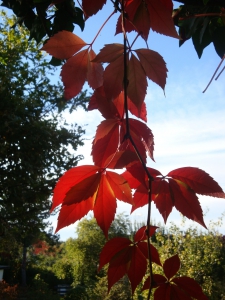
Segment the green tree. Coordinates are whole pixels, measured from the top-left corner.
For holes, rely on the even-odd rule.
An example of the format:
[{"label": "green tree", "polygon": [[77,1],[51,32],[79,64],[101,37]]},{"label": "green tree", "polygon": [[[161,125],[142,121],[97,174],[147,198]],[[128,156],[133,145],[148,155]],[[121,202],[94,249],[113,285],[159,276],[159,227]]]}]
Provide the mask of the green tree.
[{"label": "green tree", "polygon": [[[58,83],[52,84],[49,76],[55,71],[42,56],[33,42],[28,42],[28,32],[22,27],[18,27],[15,31],[9,28],[16,20],[1,13],[0,34],[0,45],[1,49],[0,62],[0,180],[0,203],[1,249],[4,244],[5,251],[10,251],[13,240],[23,246],[23,269],[25,269],[26,259],[26,249],[44,230],[48,224],[45,220],[49,217],[49,211],[51,203],[50,196],[57,180],[64,171],[76,165],[82,156],[74,154],[78,146],[82,144],[83,129],[79,126],[66,124],[57,110],[63,101],[63,87]],[[85,105],[87,97],[83,94],[73,101]],[[25,285],[25,276],[22,281]]]},{"label": "green tree", "polygon": [[[74,296],[70,299],[84,299],[82,298],[74,298],[82,294],[88,295],[89,299],[130,299],[131,291],[129,281],[125,278],[114,287],[108,297],[107,278],[105,270],[98,272],[99,257],[101,250],[105,243],[105,237],[94,218],[86,218],[79,222],[76,230],[77,238],[75,239],[69,238],[62,247],[61,258],[56,260],[56,262],[53,266],[54,271],[58,278],[63,279],[72,284],[74,288],[68,295],[68,298]],[[109,239],[118,236],[127,237],[131,235],[132,227],[128,218],[122,214],[119,214],[111,225],[109,232]]]}]

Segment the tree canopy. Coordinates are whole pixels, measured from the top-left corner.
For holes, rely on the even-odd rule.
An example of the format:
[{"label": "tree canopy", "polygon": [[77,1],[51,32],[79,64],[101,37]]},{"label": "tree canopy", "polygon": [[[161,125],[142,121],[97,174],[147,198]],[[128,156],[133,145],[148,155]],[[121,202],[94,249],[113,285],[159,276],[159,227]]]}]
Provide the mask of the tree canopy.
[{"label": "tree canopy", "polygon": [[[51,203],[50,196],[58,177],[66,170],[75,165],[83,157],[76,154],[77,147],[82,144],[82,135],[84,131],[80,126],[67,124],[58,111],[58,105],[64,100],[62,84],[51,83],[50,76],[55,70],[49,65],[37,48],[34,42],[28,40],[28,32],[21,26],[12,31],[10,27],[16,20],[8,17],[1,12],[0,35],[0,45],[1,49],[0,62],[0,176],[0,217],[2,234],[8,237],[12,235],[16,239],[26,244],[30,244],[31,240],[39,234],[47,225],[44,221],[48,217]],[[84,104],[87,98],[83,95],[78,100]]]}]

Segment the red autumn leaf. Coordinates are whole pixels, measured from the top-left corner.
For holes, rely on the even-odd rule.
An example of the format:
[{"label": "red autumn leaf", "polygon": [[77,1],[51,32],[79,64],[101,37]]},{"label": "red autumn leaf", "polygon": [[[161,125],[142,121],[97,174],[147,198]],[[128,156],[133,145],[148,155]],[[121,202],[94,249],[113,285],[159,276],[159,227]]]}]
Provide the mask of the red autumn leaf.
[{"label": "red autumn leaf", "polygon": [[[107,98],[105,94],[103,86],[101,87],[96,89],[91,98],[89,103],[88,110],[92,110],[97,109],[101,112],[102,116],[107,119],[112,118],[119,119],[123,119],[124,115],[124,92],[122,91],[116,98],[112,100]],[[128,97],[128,109],[132,114],[146,122],[147,122],[147,113],[145,101],[144,103],[143,101],[140,111],[137,108]]]},{"label": "red autumn leaf", "polygon": [[120,237],[115,237],[117,238],[113,238],[106,243],[102,249],[100,256],[99,265],[98,270],[100,271],[104,265],[108,264],[113,257],[121,250],[131,245],[132,243],[132,241],[126,238]]},{"label": "red autumn leaf", "polygon": [[170,299],[183,300],[192,300],[192,298],[184,291],[175,285],[170,285],[171,289],[170,290]]},{"label": "red autumn leaf", "polygon": [[222,189],[214,179],[208,174],[204,171],[200,169],[192,167],[186,167],[182,168],[176,169],[168,173],[167,176],[179,181],[182,182],[186,183],[191,189],[195,191],[195,193],[205,195],[217,197],[219,195],[223,197],[224,193]]},{"label": "red autumn leaf", "polygon": [[84,12],[87,17],[91,16],[95,14],[100,10],[101,10],[103,6],[106,2],[106,0],[94,0],[96,1],[88,0],[82,0],[82,5]]},{"label": "red autumn leaf", "polygon": [[196,195],[193,190],[188,189],[182,185],[178,185],[175,180],[171,179],[169,179],[169,185],[172,196],[174,200],[174,205],[178,211],[179,211],[185,216],[190,219],[191,219],[206,228],[206,226],[203,219],[203,213],[200,204]]},{"label": "red autumn leaf", "polygon": [[168,71],[166,67],[166,63],[165,62],[160,54],[152,50],[148,49],[138,49],[134,51],[137,53],[138,57],[147,77],[151,80],[157,84],[163,89],[165,88],[166,80]]},{"label": "red autumn leaf", "polygon": [[90,210],[93,210],[94,206],[93,198],[91,197],[86,200],[79,203],[74,204],[70,205],[62,205],[62,206],[59,213],[58,220],[57,228],[56,228],[55,232],[57,232],[61,229],[72,224],[78,220],[79,220],[85,216],[86,215],[87,215]]},{"label": "red autumn leaf", "polygon": [[[78,212],[75,210],[66,221],[65,216],[67,209],[62,209],[62,214],[59,219],[57,229],[67,226],[81,218],[83,212],[83,216],[87,214],[89,207],[91,210],[93,204],[94,215],[105,236],[107,237],[108,228],[113,220],[116,212],[116,199],[132,204],[131,190],[125,179],[120,175],[103,169],[99,167],[91,166],[80,166],[68,171],[63,175],[62,179],[58,182],[54,191],[53,208],[62,203],[62,208],[65,206],[80,205]],[[86,205],[84,205],[83,201],[91,201]],[[76,207],[72,207],[73,211]]]},{"label": "red autumn leaf", "polygon": [[76,96],[81,90],[83,86],[85,81],[87,80],[91,87],[96,88],[100,85],[102,85],[102,74],[103,70],[101,66],[99,65],[94,66],[94,63],[90,62],[90,58],[91,58],[95,55],[93,51],[86,49],[81,51],[67,60],[67,62],[63,65],[61,73],[62,78],[65,88],[65,98],[70,99]]},{"label": "red autumn leaf", "polygon": [[[172,17],[172,12],[171,8],[173,5],[171,0],[157,0],[159,1],[151,0],[146,0],[143,4],[143,1],[139,0],[133,1],[128,1],[125,8],[127,16],[128,21],[128,27],[126,28],[127,32],[135,29],[139,34],[142,34],[144,39],[147,39],[150,27],[152,30],[162,34],[176,38],[180,38],[179,37],[176,31]],[[122,32],[122,28],[120,24],[120,19],[118,22],[116,33]],[[129,22],[132,22],[133,26],[129,25]]]},{"label": "red autumn leaf", "polygon": [[114,61],[123,55],[124,49],[124,44],[114,43],[112,44],[108,44],[103,47],[93,61],[95,62],[102,63],[110,63]]},{"label": "red autumn leaf", "polygon": [[76,35],[68,31],[63,30],[59,32],[50,38],[47,42],[42,48],[43,49],[40,49],[45,51],[51,55],[59,59],[67,59],[71,57],[85,46],[87,45],[83,40]]},{"label": "red autumn leaf", "polygon": [[174,202],[170,192],[168,183],[164,180],[155,180],[152,184],[152,192],[153,196],[152,197],[154,202],[156,206],[163,218],[165,223],[167,222],[167,219],[171,212],[174,205]]},{"label": "red autumn leaf", "polygon": [[69,170],[62,175],[61,177],[57,183],[53,192],[53,201],[50,213],[51,212],[58,206],[62,203],[67,193],[72,187],[86,178],[94,174],[98,171],[99,171],[99,167],[91,165],[88,165],[84,166],[78,166]]},{"label": "red autumn leaf", "polygon": [[151,22],[148,9],[147,10],[146,2],[142,1],[141,2],[139,6],[136,11],[135,15],[133,19],[133,23],[134,25],[137,29],[142,38],[147,41],[151,24]]},{"label": "red autumn leaf", "polygon": [[105,163],[109,169],[122,169],[124,168],[131,163],[132,163],[139,160],[135,152],[128,150],[124,150],[126,151],[119,151],[112,155],[108,157],[107,161]]},{"label": "red autumn leaf", "polygon": [[[92,152],[93,160],[96,165],[103,167],[107,167],[107,165],[113,157],[112,155],[119,151],[135,151],[132,145],[128,145],[129,139],[125,140],[126,128],[126,124],[125,120],[108,119],[101,122],[97,129],[95,139],[93,143]],[[146,124],[134,119],[129,119],[130,129],[130,135],[135,143],[138,147],[140,152],[143,156],[144,161],[146,158],[146,151],[148,152],[149,156],[153,159],[154,144],[153,135],[151,131]]]},{"label": "red autumn leaf", "polygon": [[67,61],[63,66],[62,69],[61,74],[65,89],[65,97],[66,99],[70,99],[76,96],[81,90],[83,86],[85,81],[87,80],[88,58],[88,49],[80,51],[80,52],[69,59]]},{"label": "red autumn leaf", "polygon": [[135,135],[140,139],[146,150],[150,158],[154,161],[153,153],[154,149],[154,138],[152,132],[148,127],[147,125],[143,123],[138,120],[132,119],[131,118],[129,119],[130,129],[132,137]]},{"label": "red autumn leaf", "polygon": [[98,88],[98,87],[102,86],[103,82],[103,68],[101,64],[99,63],[94,63],[93,60],[96,56],[95,52],[91,49],[90,50],[88,54],[88,56],[89,54],[88,61],[87,80],[90,87],[94,89]]},{"label": "red autumn leaf", "polygon": [[171,12],[172,1],[170,0],[157,0],[159,1],[151,0],[147,0],[146,2],[148,6],[149,15],[150,15],[151,28],[152,30],[165,35],[176,38],[180,38],[179,37],[176,31],[174,23],[172,17],[172,10]]},{"label": "red autumn leaf", "polygon": [[177,254],[169,258],[164,262],[163,267],[164,272],[168,280],[169,280],[177,273],[180,268],[180,260]]},{"label": "red autumn leaf", "polygon": [[131,57],[129,61],[129,65],[128,70],[129,68],[128,77],[128,85],[127,92],[130,99],[138,109],[140,111],[143,102],[146,95],[147,87],[147,81],[145,73],[143,68],[138,59],[132,54],[131,53]]},{"label": "red autumn leaf", "polygon": [[190,295],[190,296],[199,300],[206,300],[209,298],[205,296],[200,285],[193,279],[186,276],[182,276],[184,277],[178,277],[173,279],[172,282],[176,284],[179,288],[183,290]]},{"label": "red autumn leaf", "polygon": [[154,295],[154,300],[171,300],[171,296],[170,298],[171,292],[171,285],[168,283],[166,283],[161,285],[155,290]]},{"label": "red autumn leaf", "polygon": [[113,99],[117,97],[123,89],[123,85],[124,71],[123,72],[124,66],[124,60],[123,55],[122,55],[108,65],[105,69],[105,70],[103,74],[103,84],[106,96],[110,99]]},{"label": "red autumn leaf", "polygon": [[[153,277],[152,288],[155,288],[167,282],[167,277],[166,279],[163,275],[157,274],[153,274]],[[143,286],[142,290],[149,289],[150,287],[150,275],[146,280]]]},{"label": "red autumn leaf", "polygon": [[[99,271],[105,264],[109,263],[108,274],[108,290],[122,277],[127,274],[129,279],[131,283],[133,293],[139,283],[140,283],[146,272],[147,266],[148,251],[146,242],[142,242],[134,243],[128,239],[124,238],[113,238],[105,244],[100,255],[100,260]],[[158,263],[160,266],[159,256],[157,251],[155,247],[151,245],[151,249],[152,261]],[[139,236],[139,233],[136,235]]]},{"label": "red autumn leaf", "polygon": [[[146,232],[147,228],[148,227],[144,226],[140,228],[136,233],[134,237],[134,242],[138,242],[140,241],[147,240],[148,236],[147,238]],[[153,235],[158,227],[157,226],[153,226],[151,225],[149,229],[149,237]]]}]

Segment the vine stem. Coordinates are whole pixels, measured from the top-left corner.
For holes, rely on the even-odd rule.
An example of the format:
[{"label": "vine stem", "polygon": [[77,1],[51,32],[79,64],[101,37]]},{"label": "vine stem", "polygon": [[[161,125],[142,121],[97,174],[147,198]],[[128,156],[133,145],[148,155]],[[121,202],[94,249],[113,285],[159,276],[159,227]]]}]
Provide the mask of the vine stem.
[{"label": "vine stem", "polygon": [[[151,252],[150,235],[149,237],[150,230],[151,214],[152,186],[152,182],[154,179],[151,175],[133,139],[130,133],[129,119],[128,104],[127,88],[129,83],[127,71],[127,42],[130,50],[130,47],[126,35],[125,26],[124,5],[124,0],[123,0],[121,6],[122,10],[121,15],[122,13],[122,28],[124,39],[123,38],[124,54],[124,107],[126,122],[126,138],[130,138],[129,139],[131,143],[134,148],[138,158],[140,161],[147,175],[148,179],[148,208],[147,221],[146,232],[147,238],[148,254],[148,258],[150,274],[150,286],[148,294],[147,300],[149,300],[151,295],[152,289],[153,278],[152,261]],[[135,42],[138,36],[137,36],[133,43]]]}]

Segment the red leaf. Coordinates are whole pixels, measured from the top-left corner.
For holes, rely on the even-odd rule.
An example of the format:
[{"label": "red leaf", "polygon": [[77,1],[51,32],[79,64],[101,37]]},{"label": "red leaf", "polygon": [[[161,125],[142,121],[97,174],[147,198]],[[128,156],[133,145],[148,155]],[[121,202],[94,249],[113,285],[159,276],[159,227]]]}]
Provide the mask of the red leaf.
[{"label": "red leaf", "polygon": [[98,11],[102,9],[103,6],[106,2],[106,0],[94,0],[96,1],[88,0],[82,0],[82,6],[86,16],[88,17],[93,15],[97,13]]},{"label": "red leaf", "polygon": [[130,263],[132,255],[132,248],[134,247],[126,247],[115,255],[110,262],[108,269],[108,291],[110,291],[111,287],[121,278],[127,273],[128,265]]},{"label": "red leaf", "polygon": [[[78,214],[75,210],[69,221],[65,221],[65,213],[69,210],[64,209],[59,221],[58,229],[71,224],[71,220],[76,221],[87,213],[87,207],[90,208],[89,204],[86,206],[82,203],[85,201],[92,201],[94,214],[97,222],[103,231],[106,237],[110,225],[114,218],[116,211],[116,198],[126,202],[132,204],[132,197],[130,188],[127,182],[121,175],[111,172],[107,172],[106,170],[93,166],[84,166],[73,168],[72,170],[66,172],[62,179],[58,182],[54,191],[53,208],[62,203],[62,207],[66,205],[72,205],[76,204],[80,206]],[[77,206],[72,209],[77,209]]]},{"label": "red leaf", "polygon": [[108,44],[103,47],[93,61],[95,62],[102,63],[110,63],[114,61],[123,55],[124,50],[124,46],[122,44],[114,43],[112,44]]},{"label": "red leaf", "polygon": [[79,203],[74,204],[70,205],[63,205],[60,210],[60,212],[58,218],[58,222],[57,227],[55,231],[56,232],[63,228],[72,224],[79,220],[86,215],[91,210],[93,210],[94,205],[92,197],[91,197],[86,200]]},{"label": "red leaf", "polygon": [[201,287],[200,286],[194,279],[184,276],[182,277],[178,277],[173,279],[172,282],[174,283],[180,288],[190,295],[190,296],[195,298],[199,300],[206,300],[209,298],[204,295],[204,294]]},{"label": "red leaf", "polygon": [[103,81],[104,88],[106,95],[109,99],[113,99],[117,97],[123,89],[123,79],[124,75],[123,66],[123,57],[122,55],[108,65],[105,69],[103,76],[104,82]]},{"label": "red leaf", "polygon": [[[157,274],[153,274],[153,279],[152,288],[155,288],[167,282],[167,277],[166,279],[163,275]],[[143,289],[141,290],[149,289],[150,287],[150,275],[146,280],[143,286]]]},{"label": "red leaf", "polygon": [[170,294],[171,292],[171,287],[169,283],[167,283],[160,285],[155,291],[154,296],[154,300],[171,300]]},{"label": "red leaf", "polygon": [[183,300],[192,300],[192,298],[182,290],[180,288],[175,285],[171,285],[170,298],[170,299]]},{"label": "red leaf", "polygon": [[133,294],[137,286],[141,281],[145,274],[147,269],[147,261],[145,257],[140,250],[137,244],[136,248],[135,246],[129,248],[132,248],[132,259],[129,265],[129,268],[127,272],[128,277],[131,283],[132,290],[132,294]]},{"label": "red leaf", "polygon": [[137,29],[139,34],[141,35],[143,39],[147,41],[151,24],[151,22],[148,10],[145,2],[143,1],[142,0],[137,10],[133,19],[133,23],[136,28]]},{"label": "red leaf", "polygon": [[93,145],[91,155],[93,156],[93,160],[95,164],[100,166],[102,167],[106,167],[109,162],[108,159],[110,156],[116,153],[118,147],[119,137],[119,126],[116,120],[114,119],[109,119],[101,122],[97,129],[95,139],[93,142]]},{"label": "red leaf", "polygon": [[127,203],[132,204],[131,190],[126,180],[123,176],[113,172],[107,171],[106,176],[109,183],[114,193],[116,198]]},{"label": "red leaf", "polygon": [[[106,162],[107,168],[112,169],[122,169],[124,168],[131,163],[132,163],[139,160],[138,159],[137,156],[135,152],[128,150],[124,150],[126,151],[119,151],[114,154],[110,156]],[[109,164],[108,162],[109,160]]]},{"label": "red leaf", "polygon": [[95,89],[103,85],[103,68],[101,64],[99,63],[92,62],[93,60],[96,56],[95,52],[91,49],[88,54],[88,65],[87,78],[88,84],[89,84],[91,88]]},{"label": "red leaf", "polygon": [[164,272],[166,276],[168,279],[169,280],[177,273],[180,268],[180,260],[177,254],[169,258],[164,262],[163,266]]},{"label": "red leaf", "polygon": [[179,211],[185,216],[188,218],[193,220],[201,225],[206,228],[206,226],[203,219],[203,215],[201,207],[197,197],[193,191],[182,186],[177,184],[173,179],[169,179],[169,184],[171,192],[173,196],[174,201],[174,205],[178,211]]},{"label": "red leaf", "polygon": [[156,206],[163,218],[165,223],[167,222],[167,219],[172,210],[172,209],[174,205],[173,200],[170,193],[169,186],[168,182],[167,182],[164,180],[155,180],[152,182],[152,186],[153,200]]},{"label": "red leaf", "polygon": [[101,173],[96,173],[82,180],[82,181],[78,183],[74,186],[67,192],[63,202],[64,205],[69,205],[81,202],[81,201],[86,200],[91,197],[96,197],[95,194],[97,192],[101,179]]},{"label": "red leaf", "polygon": [[[151,243],[150,246],[151,256],[152,262],[153,262],[161,266],[161,264],[158,251],[157,250]],[[148,258],[148,249],[147,242],[143,241],[145,242],[140,242],[137,244],[139,248],[142,252],[144,256],[145,256],[147,260]]]},{"label": "red leaf", "polygon": [[151,80],[157,84],[163,89],[165,88],[166,81],[167,75],[167,71],[166,64],[161,55],[154,51],[149,49],[139,49],[134,51],[137,53],[137,54],[147,77]]},{"label": "red leaf", "polygon": [[103,231],[107,239],[108,235],[108,230],[114,218],[116,211],[117,206],[116,201],[116,197],[114,191],[113,191],[111,186],[109,183],[105,174],[102,174],[101,183],[99,186],[98,191],[98,195],[95,201],[94,212],[94,217],[95,217],[98,224]]},{"label": "red leaf", "polygon": [[192,167],[184,167],[172,171],[167,174],[167,176],[169,176],[173,178],[185,183],[192,189],[197,193],[199,194],[217,197],[216,195],[217,195],[219,196],[220,195],[216,193],[222,193],[221,196],[223,195],[223,191],[222,189],[214,179],[208,174],[204,171],[200,169]]},{"label": "red leaf", "polygon": [[138,109],[138,111],[140,111],[146,94],[147,88],[147,82],[144,70],[141,65],[139,60],[132,54],[131,53],[131,57],[129,61],[129,67],[128,78],[129,82],[127,92],[130,99]]},{"label": "red leaf", "polygon": [[154,161],[153,153],[154,149],[154,137],[151,130],[147,127],[147,125],[137,120],[129,118],[131,119],[129,119],[131,134],[133,138],[134,134],[139,138],[144,146],[150,158]]},{"label": "red leaf", "polygon": [[76,35],[68,31],[63,30],[59,32],[50,38],[47,42],[42,48],[43,49],[40,49],[45,51],[51,55],[59,59],[67,59],[71,57],[85,46],[87,45],[83,40]]},{"label": "red leaf", "polygon": [[[138,242],[140,241],[147,240],[148,236],[147,238],[146,232],[147,228],[146,226],[142,226],[136,233],[134,237],[134,242]],[[153,235],[158,227],[156,226],[152,226],[151,224],[149,232],[149,237]]]},{"label": "red leaf", "polygon": [[85,166],[78,166],[69,170],[66,172],[64,174],[59,180],[57,183],[55,188],[53,192],[53,202],[50,213],[51,212],[58,206],[61,204],[66,196],[66,193],[76,184],[80,182],[84,179],[96,173],[99,169],[100,168],[92,165],[87,165]]},{"label": "red leaf", "polygon": [[72,57],[63,65],[61,73],[63,84],[64,82],[65,90],[65,97],[66,99],[70,99],[76,96],[81,90],[83,86],[85,81],[87,80],[88,58],[88,51],[87,49],[79,52],[79,53]]},{"label": "red leaf", "polygon": [[131,245],[133,243],[129,239],[121,237],[116,237],[106,242],[106,243],[102,249],[100,256],[98,271],[100,271],[105,264],[109,263],[112,258],[120,251],[125,248]]},{"label": "red leaf", "polygon": [[131,213],[132,213],[138,208],[142,207],[147,204],[148,204],[148,190],[145,186],[141,185],[139,185],[139,186],[136,190],[133,197],[134,204],[131,209]]},{"label": "red leaf", "polygon": [[172,17],[172,12],[170,8],[172,4],[171,5],[172,1],[170,0],[156,0],[158,1],[152,0],[147,0],[148,9],[150,17],[151,24],[151,28],[152,30],[162,34],[176,38],[180,38],[179,37],[176,31],[174,23]]},{"label": "red leaf", "polygon": [[129,98],[128,99],[128,108],[131,113],[135,116],[141,119],[145,122],[147,122],[147,111],[145,102],[143,102],[140,109],[137,108]]}]

